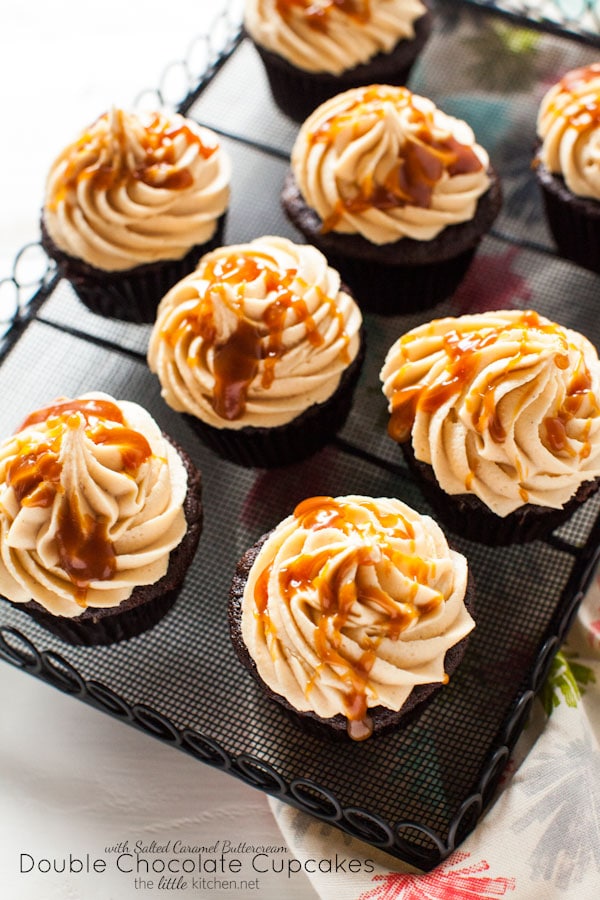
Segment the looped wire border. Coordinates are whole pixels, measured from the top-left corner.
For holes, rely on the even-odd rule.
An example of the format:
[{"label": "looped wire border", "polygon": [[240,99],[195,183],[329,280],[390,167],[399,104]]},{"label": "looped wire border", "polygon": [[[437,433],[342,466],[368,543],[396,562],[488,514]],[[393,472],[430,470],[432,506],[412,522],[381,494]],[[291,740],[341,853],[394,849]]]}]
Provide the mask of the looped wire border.
[{"label": "looped wire border", "polygon": [[[149,101],[162,107],[169,107],[182,114],[186,113],[216,73],[229,57],[243,37],[242,17],[243,3],[239,0],[231,0],[213,20],[206,33],[196,35],[189,44],[182,59],[172,61],[163,71],[156,88],[144,90],[137,94],[134,100],[134,106],[139,107]],[[184,85],[184,90],[173,100],[169,99],[169,79],[175,78],[178,74]],[[195,73],[193,61],[194,55],[203,44],[206,48],[206,59],[200,72]]]},{"label": "looped wire border", "polygon": [[[465,4],[483,9],[489,13],[497,13],[523,26],[572,38],[596,46],[600,46],[600,16],[596,0],[580,0],[579,8],[570,12],[563,7],[563,0],[547,0],[543,12],[539,4],[525,0],[460,0]],[[454,3],[454,0],[441,0],[442,3]]]}]

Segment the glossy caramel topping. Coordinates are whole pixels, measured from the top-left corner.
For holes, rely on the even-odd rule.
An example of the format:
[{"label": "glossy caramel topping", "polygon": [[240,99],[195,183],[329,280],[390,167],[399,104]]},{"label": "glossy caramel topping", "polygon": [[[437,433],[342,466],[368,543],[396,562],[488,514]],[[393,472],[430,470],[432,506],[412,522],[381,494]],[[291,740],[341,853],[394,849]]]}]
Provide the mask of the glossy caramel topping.
[{"label": "glossy caramel topping", "polygon": [[331,13],[336,10],[346,15],[356,23],[363,24],[369,21],[371,13],[370,8],[370,0],[276,0],[276,10],[284,19],[288,19],[293,11],[299,11],[305,18],[310,27],[320,31],[326,31]]},{"label": "glossy caramel topping", "polygon": [[[179,156],[177,141],[182,136],[187,146],[196,146],[201,156],[207,160],[217,149],[217,144],[206,143],[186,124],[174,125],[166,118],[155,113],[136,133],[136,140],[145,154],[143,160],[136,159],[136,165],[132,166],[127,148],[128,139],[123,113],[117,110],[114,114],[112,126],[106,135],[99,136],[95,131],[96,123],[79,138],[67,163],[61,183],[50,203],[52,209],[82,182],[90,182],[93,190],[107,191],[125,184],[131,179],[152,186],[176,191],[189,188],[194,180],[189,168],[175,166]],[[88,164],[87,159],[95,151],[95,159]],[[113,141],[113,153],[106,152],[110,146]],[[98,121],[108,118],[110,114],[105,114]]]},{"label": "glossy caramel topping", "polygon": [[107,533],[106,523],[82,512],[78,495],[74,492],[63,498],[60,508],[56,538],[60,565],[78,589],[75,598],[80,605],[85,607],[86,590],[90,582],[110,580],[114,575],[116,567],[116,557],[113,545]]},{"label": "glossy caramel topping", "polygon": [[[544,418],[544,424],[546,432],[545,436],[547,445],[552,452],[558,453],[571,451],[567,431],[569,422],[576,417],[585,398],[591,399],[594,408],[593,415],[599,415],[600,411],[591,392],[592,382],[590,374],[587,370],[577,372],[568,387],[566,395],[561,406],[554,416]],[[585,458],[590,454],[590,445],[586,440],[580,451],[580,457]],[[589,421],[587,428],[591,428],[591,421]]]},{"label": "glossy caramel topping", "polygon": [[24,429],[32,425],[54,419],[64,419],[73,413],[80,413],[88,423],[93,418],[106,420],[123,424],[124,419],[121,412],[117,405],[109,401],[97,398],[75,399],[65,399],[58,400],[49,406],[38,409],[26,417],[19,430]]},{"label": "glossy caramel topping", "polygon": [[[420,410],[432,414],[464,389],[469,386],[479,370],[482,351],[502,338],[505,328],[501,325],[463,336],[457,331],[449,331],[443,338],[443,348],[447,356],[444,378],[431,385],[417,385],[395,391],[391,403],[391,413],[388,429],[391,436],[400,443],[409,439],[416,414]],[[481,434],[486,428],[495,442],[500,443],[507,438],[496,407],[495,389],[502,383],[505,376],[505,371],[488,380],[476,403],[470,402],[474,429]],[[563,330],[553,323],[543,323],[536,312],[526,311],[509,327],[521,329],[520,347],[507,364],[506,372],[517,367],[523,358],[531,351],[530,330],[549,333],[559,337],[564,344]],[[589,390],[590,380],[589,373],[582,373],[570,387],[562,410],[547,427],[549,443],[562,442],[562,420],[576,411],[584,394]],[[562,370],[568,365],[568,354],[563,351],[554,354],[554,364]]]},{"label": "glossy caramel topping", "polygon": [[[70,430],[84,429],[86,437],[95,444],[115,447],[119,450],[123,472],[133,475],[151,455],[150,445],[144,435],[125,426],[122,414],[118,407],[109,401],[97,399],[63,399],[32,413],[25,419],[15,439],[21,443],[19,452],[7,466],[6,483],[11,487],[20,506],[49,508],[61,493],[56,538],[60,566],[78,588],[76,600],[85,607],[85,590],[91,581],[111,579],[115,570],[115,553],[106,529],[106,523],[83,511],[78,491],[74,489],[64,490],[61,481],[63,467],[60,456],[65,436]],[[36,435],[27,431],[21,442],[20,433],[44,423],[47,440],[36,440]]]},{"label": "glossy caramel topping", "polygon": [[[435,563],[394,547],[394,542],[400,540],[414,545],[415,533],[413,525],[400,514],[387,514],[374,502],[361,499],[362,511],[327,496],[310,497],[298,505],[294,511],[299,527],[314,532],[331,527],[348,536],[347,547],[338,559],[339,543],[299,553],[278,570],[278,591],[288,608],[304,594],[316,596],[319,605],[314,612],[315,648],[321,665],[332,665],[342,670],[349,690],[345,699],[345,712],[356,740],[359,732],[368,737],[366,684],[369,672],[376,659],[375,650],[380,638],[366,636],[362,645],[363,653],[358,661],[351,662],[338,650],[342,642],[342,634],[358,604],[379,608],[384,619],[383,636],[394,640],[414,622],[434,612],[442,601],[442,594],[436,593],[428,603],[416,605],[414,601],[420,584],[430,584],[435,573]],[[400,571],[411,585],[402,597],[393,596],[380,585],[374,585],[360,571],[383,562]],[[265,626],[268,622],[268,584],[272,568],[270,564],[259,574],[254,593],[255,607]]]},{"label": "glossy caramel topping", "polygon": [[323,222],[322,232],[334,229],[344,211],[357,214],[371,208],[385,210],[403,207],[409,205],[425,209],[430,207],[435,187],[446,173],[453,176],[478,172],[483,168],[481,161],[472,147],[461,143],[452,135],[441,138],[434,135],[432,115],[414,106],[411,92],[401,88],[391,91],[376,85],[357,93],[357,98],[350,108],[324,122],[311,136],[312,142],[332,144],[344,129],[351,128],[360,136],[362,127],[361,117],[383,117],[390,101],[398,111],[409,109],[412,122],[418,125],[418,130],[407,137],[399,151],[397,160],[389,169],[381,182],[371,177],[362,184],[355,185],[352,191],[346,188],[332,215]]},{"label": "glossy caramel topping", "polygon": [[[592,97],[585,92],[585,85],[600,78],[600,64],[596,63],[591,65],[572,70],[563,77],[559,84],[560,91],[549,108],[550,113],[567,121],[569,125],[579,132],[583,133],[600,126],[600,96]],[[564,93],[572,95],[572,101],[565,102]],[[584,94],[583,103],[581,96],[582,90]]]},{"label": "glossy caramel topping", "polygon": [[[202,338],[199,350],[204,357],[212,348],[214,385],[211,403],[216,413],[223,419],[234,420],[244,415],[249,387],[261,371],[261,386],[267,390],[273,383],[276,365],[286,352],[284,333],[290,321],[304,326],[306,338],[311,345],[320,346],[324,340],[305,300],[294,291],[294,284],[299,282],[297,268],[280,270],[272,257],[257,252],[251,254],[218,256],[203,262],[198,271],[199,277],[207,282],[196,304],[178,319],[172,330],[166,328],[160,336],[173,347],[188,330]],[[245,315],[244,306],[246,285],[262,280],[267,300],[259,322],[251,322]],[[219,333],[215,323],[215,300],[221,301],[236,318],[235,329],[225,338]],[[334,300],[318,290],[320,302],[327,303],[338,325],[338,336],[344,340],[344,362],[348,362],[347,347],[349,339],[345,332],[343,318]]]}]

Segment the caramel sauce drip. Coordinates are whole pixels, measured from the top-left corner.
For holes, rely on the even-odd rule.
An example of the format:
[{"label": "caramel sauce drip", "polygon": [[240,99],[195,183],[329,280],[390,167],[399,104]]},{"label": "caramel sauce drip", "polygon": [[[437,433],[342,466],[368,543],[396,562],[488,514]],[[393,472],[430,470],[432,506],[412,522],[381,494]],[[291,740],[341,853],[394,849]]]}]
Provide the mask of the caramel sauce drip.
[{"label": "caramel sauce drip", "polygon": [[[290,605],[298,594],[306,590],[317,591],[319,606],[314,612],[315,648],[321,666],[330,665],[341,669],[349,686],[345,699],[345,708],[350,736],[359,739],[369,736],[370,728],[367,712],[367,678],[376,659],[375,639],[368,639],[359,661],[349,661],[340,651],[343,631],[357,602],[378,606],[387,618],[386,637],[394,641],[415,620],[433,612],[443,600],[440,594],[425,605],[415,606],[414,601],[420,583],[427,583],[432,574],[431,564],[416,556],[393,549],[391,543],[395,537],[414,542],[414,527],[401,516],[380,512],[375,503],[361,500],[361,506],[376,517],[378,525],[354,515],[352,508],[329,497],[318,496],[306,499],[296,507],[294,514],[302,528],[314,531],[332,527],[361,540],[345,554],[342,563],[330,566],[334,553],[327,547],[300,554],[279,571],[279,588],[285,602]],[[379,587],[361,584],[360,569],[377,564],[384,557],[414,582],[410,595],[400,601]],[[257,579],[254,598],[257,612],[268,625],[268,595],[267,586],[271,568],[267,567]]]},{"label": "caramel sauce drip", "polygon": [[[451,331],[443,337],[443,348],[448,358],[444,380],[432,385],[415,385],[394,391],[391,400],[391,413],[388,429],[390,436],[399,442],[409,440],[417,411],[434,414],[442,405],[461,393],[464,387],[469,385],[478,369],[481,351],[497,342],[505,330],[505,326],[500,325],[480,333],[476,332],[465,336],[456,331]],[[507,438],[495,402],[495,387],[504,379],[502,374],[489,381],[479,398],[480,402],[473,414],[474,428],[481,434],[486,427],[494,442],[501,443]],[[521,359],[527,352],[527,330],[531,329],[550,334],[561,336],[562,329],[553,323],[542,323],[537,313],[526,310],[509,328],[523,328],[522,349],[508,363],[508,369],[517,367]],[[558,368],[568,367],[569,361],[568,354],[564,352],[555,354],[554,361]],[[567,403],[580,403],[574,398],[579,389],[575,386],[570,389]]]},{"label": "caramel sauce drip", "polygon": [[61,399],[50,405],[39,409],[31,413],[23,422],[19,430],[24,429],[32,425],[58,418],[65,418],[74,413],[81,413],[88,423],[92,418],[103,419],[121,424],[124,423],[123,415],[117,405],[107,400],[94,398],[80,399],[66,399]]},{"label": "caramel sauce drip", "polygon": [[573,99],[573,103],[558,102],[561,95],[559,93],[554,103],[549,106],[548,112],[558,118],[562,118],[573,128],[581,133],[597,128],[600,124],[600,96],[585,98],[585,105],[581,104],[578,95],[585,85],[600,77],[600,64],[596,63],[591,65],[572,70],[563,77],[559,84],[562,92],[571,95]]},{"label": "caramel sauce drip", "polygon": [[[61,485],[62,465],[60,458],[63,437],[68,429],[80,427],[83,422],[88,437],[97,445],[115,446],[119,450],[124,471],[132,476],[152,454],[149,443],[143,435],[125,426],[123,416],[119,408],[108,400],[92,399],[65,399],[31,413],[24,421],[19,431],[46,422],[47,441],[36,442],[31,436],[24,439],[20,451],[7,467],[6,482],[13,490],[20,506],[49,508],[63,489]],[[75,491],[68,491],[61,497],[57,520],[56,540],[59,563],[77,589],[75,600],[84,607],[87,588],[91,581],[108,580],[114,576],[116,563],[113,545],[108,535],[106,522],[83,511],[79,497]]]},{"label": "caramel sauce drip", "polygon": [[323,32],[327,31],[331,13],[336,10],[346,15],[357,24],[366,24],[370,19],[371,14],[370,5],[370,0],[276,0],[276,10],[284,20],[288,21],[293,10],[299,11],[305,18],[309,26],[314,29]]},{"label": "caramel sauce drip", "polygon": [[6,481],[8,485],[12,487],[16,498],[20,506],[31,507],[49,508],[52,504],[57,491],[62,469],[56,455],[48,445],[41,444],[33,449],[23,452],[12,460],[7,468]]},{"label": "caramel sauce drip", "polygon": [[[275,376],[275,366],[287,351],[284,341],[284,332],[291,311],[296,324],[303,324],[308,342],[315,347],[322,346],[324,339],[303,298],[294,292],[294,284],[298,279],[297,269],[279,270],[271,256],[256,253],[245,255],[232,254],[209,261],[200,268],[200,276],[208,281],[208,285],[196,304],[171,330],[165,329],[161,336],[173,347],[188,329],[202,338],[202,354],[213,348],[214,393],[211,401],[216,414],[229,421],[242,417],[246,407],[248,389],[257,376],[262,362],[261,386],[267,390],[272,384]],[[244,287],[260,277],[264,279],[265,288],[270,296],[260,323],[254,324],[243,317]],[[221,340],[215,327],[212,295],[216,295],[237,317],[237,325],[227,340]],[[336,301],[319,291],[319,299],[328,305],[332,316],[337,320],[338,336],[342,341],[342,359],[347,363],[349,338],[345,332],[343,316],[336,306]],[[229,297],[226,286],[234,287],[233,304]]]},{"label": "caramel sauce drip", "polygon": [[446,172],[451,176],[473,173],[482,170],[482,163],[472,147],[461,143],[453,136],[438,138],[433,134],[431,116],[413,106],[411,92],[401,88],[392,93],[373,86],[360,93],[353,107],[330,119],[311,135],[312,142],[333,143],[340,132],[349,126],[354,127],[358,136],[360,132],[362,114],[383,117],[385,101],[390,101],[399,109],[410,107],[413,120],[418,126],[418,130],[407,138],[399,151],[398,158],[388,171],[381,183],[375,183],[371,177],[360,185],[353,185],[351,193],[347,188],[341,195],[332,214],[322,222],[321,232],[326,233],[334,229],[345,212],[359,214],[369,209],[388,210],[410,205],[422,208],[430,208],[435,187]]},{"label": "caramel sauce drip", "polygon": [[[52,209],[62,200],[66,200],[71,192],[75,191],[79,182],[90,181],[93,189],[99,191],[108,191],[127,183],[131,178],[150,186],[177,191],[189,188],[195,181],[189,168],[175,168],[178,157],[177,138],[182,135],[187,146],[196,146],[201,157],[207,160],[217,149],[217,144],[207,144],[186,124],[174,125],[157,113],[136,136],[145,153],[145,160],[132,169],[128,160],[127,143],[123,120],[123,113],[116,110],[117,128],[106,137],[98,137],[90,130],[80,137],[75,146],[75,151],[67,163],[60,187],[50,203]],[[88,156],[90,149],[98,147],[99,141],[108,147],[111,140],[117,144],[117,150],[108,161],[94,163],[81,168],[81,156]]]},{"label": "caramel sauce drip", "polygon": [[76,600],[82,606],[86,605],[85,599],[88,585],[93,581],[111,580],[116,570],[116,558],[113,545],[108,535],[106,523],[82,512],[77,493],[64,497],[60,508],[56,538],[60,565],[77,589]]},{"label": "caramel sauce drip", "polygon": [[[584,400],[591,397],[592,380],[589,371],[585,368],[576,372],[569,385],[566,395],[560,408],[554,416],[549,416],[544,419],[546,442],[551,451],[558,454],[565,453],[572,456],[575,452],[569,447],[568,425],[571,420],[576,417]],[[592,450],[588,441],[584,441],[579,454],[581,459],[587,458]],[[592,397],[593,405],[592,416],[598,416],[600,411],[594,397]],[[591,426],[591,416],[587,421],[585,429],[588,433]]]}]

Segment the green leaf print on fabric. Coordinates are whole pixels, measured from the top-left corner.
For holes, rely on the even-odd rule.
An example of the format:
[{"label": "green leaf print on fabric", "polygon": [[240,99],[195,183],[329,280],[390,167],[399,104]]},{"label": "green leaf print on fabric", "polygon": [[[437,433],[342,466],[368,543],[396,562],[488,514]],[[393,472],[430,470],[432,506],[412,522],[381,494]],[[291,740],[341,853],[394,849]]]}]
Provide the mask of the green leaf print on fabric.
[{"label": "green leaf print on fabric", "polygon": [[540,698],[543,704],[546,713],[549,717],[553,710],[559,706],[563,701],[571,708],[576,708],[587,685],[595,682],[594,672],[588,667],[578,663],[575,656],[568,656],[564,651],[558,653],[553,661],[551,668],[540,694]]},{"label": "green leaf print on fabric", "polygon": [[527,91],[534,88],[539,76],[539,59],[538,46],[540,37],[536,32],[497,22],[488,22],[477,35],[465,37],[462,42],[465,46],[465,55],[472,59],[468,72],[473,83],[485,88],[503,93],[512,93],[516,91]]}]

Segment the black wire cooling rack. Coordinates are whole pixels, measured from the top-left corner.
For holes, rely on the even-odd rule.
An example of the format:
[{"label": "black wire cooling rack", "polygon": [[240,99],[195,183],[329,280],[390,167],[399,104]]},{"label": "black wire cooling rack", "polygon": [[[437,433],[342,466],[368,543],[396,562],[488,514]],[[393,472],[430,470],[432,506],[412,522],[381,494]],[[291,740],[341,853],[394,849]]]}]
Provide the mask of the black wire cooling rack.
[{"label": "black wire cooling rack", "polygon": [[[477,625],[460,670],[419,716],[396,733],[359,744],[333,744],[298,732],[241,667],[229,643],[226,614],[229,583],[238,557],[308,494],[398,496],[425,513],[429,509],[386,433],[387,413],[377,374],[390,343],[425,317],[366,318],[369,351],[350,418],[340,435],[314,458],[276,471],[246,470],[220,460],[198,443],[181,418],[166,406],[144,360],[150,328],[97,317],[81,305],[67,283],[58,280],[36,244],[23,249],[3,287],[15,300],[0,348],[1,434],[10,434],[25,413],[58,395],[97,389],[141,403],[190,454],[204,474],[205,528],[181,597],[169,615],[151,631],[120,645],[79,649],[63,644],[3,601],[0,605],[0,656],[17,667],[187,753],[425,870],[446,857],[471,832],[493,796],[505,765],[596,568],[600,532],[600,498],[589,500],[571,521],[543,543],[495,549],[470,544],[454,534],[451,539],[468,556],[477,584]],[[468,277],[453,298],[435,308],[427,317],[512,306],[534,309],[584,333],[600,347],[600,322],[596,313],[599,277],[557,257],[547,231],[531,169],[536,111],[545,86],[568,69],[594,60],[593,34],[578,40],[556,28],[530,27],[523,14],[495,16],[483,3],[437,3],[434,33],[412,77],[411,87],[449,112],[468,119],[504,180],[505,206],[493,233],[484,240]],[[218,22],[218,49],[205,37],[192,44],[191,54],[208,47],[200,74],[187,59],[169,68],[159,89],[140,96],[140,102],[164,104],[174,73],[185,95],[176,108],[219,132],[233,160],[232,202],[225,237],[230,244],[271,232],[298,239],[280,209],[278,195],[297,128],[274,109],[257,55],[241,33],[238,20],[227,12]]]}]

